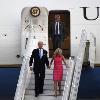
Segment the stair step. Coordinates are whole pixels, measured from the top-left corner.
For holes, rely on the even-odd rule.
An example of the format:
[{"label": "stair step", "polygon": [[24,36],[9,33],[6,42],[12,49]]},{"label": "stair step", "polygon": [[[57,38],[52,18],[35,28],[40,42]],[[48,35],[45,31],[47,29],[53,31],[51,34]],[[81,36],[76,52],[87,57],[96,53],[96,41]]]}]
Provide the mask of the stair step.
[{"label": "stair step", "polygon": [[[41,96],[54,96],[54,91],[50,90],[44,90],[44,93],[42,94],[39,95]],[[34,90],[26,90],[25,93],[25,95],[35,95],[35,94]]]},{"label": "stair step", "polygon": [[[49,79],[45,79],[47,80],[44,80],[44,86],[45,84],[52,85],[54,84],[53,80]],[[35,83],[35,81],[34,80],[30,80],[29,85],[34,85]],[[65,81],[63,79],[61,82],[63,86],[65,82]]]},{"label": "stair step", "polygon": [[[52,64],[50,69],[47,70],[55,69],[54,68],[54,64]],[[63,66],[64,71],[66,69],[66,65],[65,64],[62,64]],[[67,68],[68,68],[68,67],[67,66]]]},{"label": "stair step", "polygon": [[24,100],[61,100],[62,96],[55,97],[53,96],[42,96],[34,97],[34,95],[25,95],[25,96]]},{"label": "stair step", "polygon": [[[51,79],[52,82],[53,78],[53,75],[51,74],[46,74],[45,77],[45,81],[47,79]],[[31,80],[34,80],[34,74],[31,75]],[[66,76],[67,75],[63,75],[63,80],[65,80]]]},{"label": "stair step", "polygon": [[[44,90],[47,90],[45,89],[50,90],[54,90],[54,85],[50,85],[46,84],[45,86],[44,84]],[[35,85],[32,85],[32,84],[28,86],[27,89],[27,90],[30,89],[28,90],[33,90],[35,87]],[[64,85],[62,85],[61,87],[63,90],[64,86]]]},{"label": "stair step", "polygon": [[[46,69],[45,74],[53,74],[53,69]],[[63,74],[66,74],[69,68],[65,68],[67,69],[63,69]],[[34,74],[34,72],[31,73]]]},{"label": "stair step", "polygon": [[[43,90],[47,91],[46,90],[50,91],[54,91],[54,89],[50,89],[52,88],[48,89],[47,88]],[[28,88],[25,90],[34,91],[36,89],[28,89]],[[62,92],[64,89],[61,89]]]}]

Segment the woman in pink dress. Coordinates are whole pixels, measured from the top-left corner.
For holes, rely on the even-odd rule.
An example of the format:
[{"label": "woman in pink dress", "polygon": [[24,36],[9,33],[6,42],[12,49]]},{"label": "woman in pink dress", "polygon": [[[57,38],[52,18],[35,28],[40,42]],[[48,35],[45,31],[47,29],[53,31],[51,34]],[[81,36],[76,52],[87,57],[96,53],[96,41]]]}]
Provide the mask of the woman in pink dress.
[{"label": "woman in pink dress", "polygon": [[59,96],[61,93],[61,83],[63,75],[63,69],[62,60],[64,62],[67,67],[67,64],[66,64],[64,56],[62,54],[62,50],[59,48],[57,48],[54,53],[53,57],[50,63],[50,68],[52,63],[54,60],[54,67],[53,74],[54,88],[55,92],[55,96],[57,96],[57,87],[59,87]]}]

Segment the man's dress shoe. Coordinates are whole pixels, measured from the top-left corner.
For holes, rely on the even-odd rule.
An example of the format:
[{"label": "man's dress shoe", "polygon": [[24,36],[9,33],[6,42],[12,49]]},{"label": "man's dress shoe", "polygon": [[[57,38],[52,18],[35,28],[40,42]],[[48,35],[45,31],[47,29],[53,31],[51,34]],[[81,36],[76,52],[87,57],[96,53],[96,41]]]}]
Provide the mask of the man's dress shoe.
[{"label": "man's dress shoe", "polygon": [[38,97],[39,95],[40,94],[35,94],[35,97]]}]

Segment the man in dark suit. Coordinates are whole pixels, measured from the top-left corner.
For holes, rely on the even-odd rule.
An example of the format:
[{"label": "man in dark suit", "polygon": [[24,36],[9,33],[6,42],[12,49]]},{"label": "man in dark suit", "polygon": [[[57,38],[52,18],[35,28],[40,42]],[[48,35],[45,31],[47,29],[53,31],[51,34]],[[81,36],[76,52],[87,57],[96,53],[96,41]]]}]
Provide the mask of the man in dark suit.
[{"label": "man in dark suit", "polygon": [[43,93],[43,89],[45,74],[45,63],[49,69],[49,63],[47,55],[47,51],[42,48],[43,46],[43,42],[39,41],[38,44],[38,48],[33,50],[32,55],[31,54],[29,65],[30,63],[30,68],[32,71],[32,67],[31,67],[33,62],[33,58],[34,58],[34,62],[33,69],[35,77],[35,96],[36,98],[39,94]]},{"label": "man in dark suit", "polygon": [[61,48],[61,46],[63,42],[65,37],[64,24],[64,23],[60,21],[60,15],[55,15],[55,21],[50,24],[50,28],[49,33],[50,31],[49,36],[52,40],[53,44],[53,49],[55,52],[55,49],[60,48]]}]

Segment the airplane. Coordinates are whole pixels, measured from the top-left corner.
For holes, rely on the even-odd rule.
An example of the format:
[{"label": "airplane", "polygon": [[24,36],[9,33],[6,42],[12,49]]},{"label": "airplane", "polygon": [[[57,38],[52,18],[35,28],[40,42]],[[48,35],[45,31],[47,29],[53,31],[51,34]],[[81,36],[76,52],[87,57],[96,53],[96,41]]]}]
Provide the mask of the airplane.
[{"label": "airplane", "polygon": [[[99,32],[100,28],[99,27],[100,23],[100,19],[99,15],[100,11],[100,4],[99,6],[100,1],[98,0],[87,1],[77,0],[71,1],[73,0],[64,0],[60,1],[56,0],[42,0],[44,1],[36,0],[29,0],[31,1],[23,0],[18,0],[9,2],[9,1],[3,0],[1,4],[0,2],[0,7],[4,9],[0,9],[1,12],[0,23],[1,32],[0,37],[0,46],[1,46],[0,50],[1,54],[0,59],[0,65],[3,66],[22,66],[15,94],[15,96],[14,100],[24,100],[23,96],[25,92],[26,87],[27,83],[28,85],[29,80],[26,82],[25,87],[20,83],[23,78],[23,83],[24,82],[26,81],[24,80],[26,77],[24,77],[22,72],[24,71],[25,73],[25,64],[28,64],[29,58],[33,49],[37,48],[37,44],[39,40],[42,40],[44,44],[44,48],[48,51],[48,57],[52,58],[53,51],[52,44],[52,40],[48,37],[49,33],[50,23],[52,21],[54,21],[54,15],[56,14],[60,14],[61,16],[61,20],[64,22],[66,30],[66,37],[64,40],[63,48],[64,54],[66,58],[71,56],[72,57],[76,58],[76,62],[78,58],[81,63],[81,58],[76,56],[80,53],[78,51],[82,45],[79,44],[83,41],[81,41],[82,34],[86,34],[82,37],[86,36],[86,41],[91,43],[91,39],[91,35],[95,40],[92,41],[93,43],[94,42],[93,46],[95,47],[95,52],[93,52],[95,57],[95,60],[94,65],[96,66],[100,66],[99,42]],[[27,71],[27,78],[30,79],[30,74],[29,69],[26,68]],[[62,100],[72,100],[69,96],[69,99],[67,99],[63,98]],[[72,63],[73,64],[73,59],[69,59],[70,62],[72,60],[71,64]],[[23,93],[21,91],[22,88],[25,88]],[[83,58],[84,53],[80,54]],[[78,84],[79,83],[79,79],[77,79]],[[76,95],[75,97],[73,100],[76,100]],[[72,66],[71,70],[73,70],[73,65]],[[79,78],[81,74],[82,73],[79,73]],[[73,86],[70,88],[75,92],[72,88]],[[19,92],[23,94],[19,95]],[[80,70],[77,70],[81,72],[81,67]],[[66,86],[69,90],[69,84],[68,87]],[[71,82],[71,79],[68,80]],[[76,78],[75,76],[73,79]],[[72,73],[69,74],[72,75]],[[92,53],[91,56],[92,58]]]},{"label": "airplane", "polygon": [[[28,7],[36,6],[40,7],[44,7],[47,9],[47,13],[48,13],[53,10],[65,10],[69,11],[70,15],[69,16],[70,21],[69,25],[70,35],[70,55],[72,56],[76,56],[77,54],[77,50],[80,38],[81,32],[82,34],[82,29],[86,29],[87,33],[93,32],[92,33],[95,35],[96,39],[96,58],[95,63],[98,67],[100,60],[99,62],[100,57],[99,50],[99,13],[100,13],[99,8],[99,0],[98,2],[96,1],[91,2],[89,1],[81,1],[77,0],[73,2],[72,0],[70,1],[63,0],[63,1],[52,0],[44,1],[37,1],[33,0],[29,1],[24,0],[22,1],[18,1],[12,2],[12,6],[10,6],[10,3],[4,0],[1,4],[1,8],[4,8],[0,10],[1,11],[1,15],[2,17],[0,19],[1,25],[0,23],[1,28],[0,43],[1,48],[0,49],[1,50],[0,52],[2,52],[0,58],[0,65],[13,65],[21,64],[22,61],[20,55],[21,57],[21,39],[22,41],[21,34],[21,29],[22,31],[21,24],[21,13],[23,8]],[[41,28],[41,26],[37,26],[39,27],[40,30]],[[57,4],[55,3],[57,2]],[[56,4],[56,7],[55,5]],[[47,19],[48,21],[48,18]]]}]

